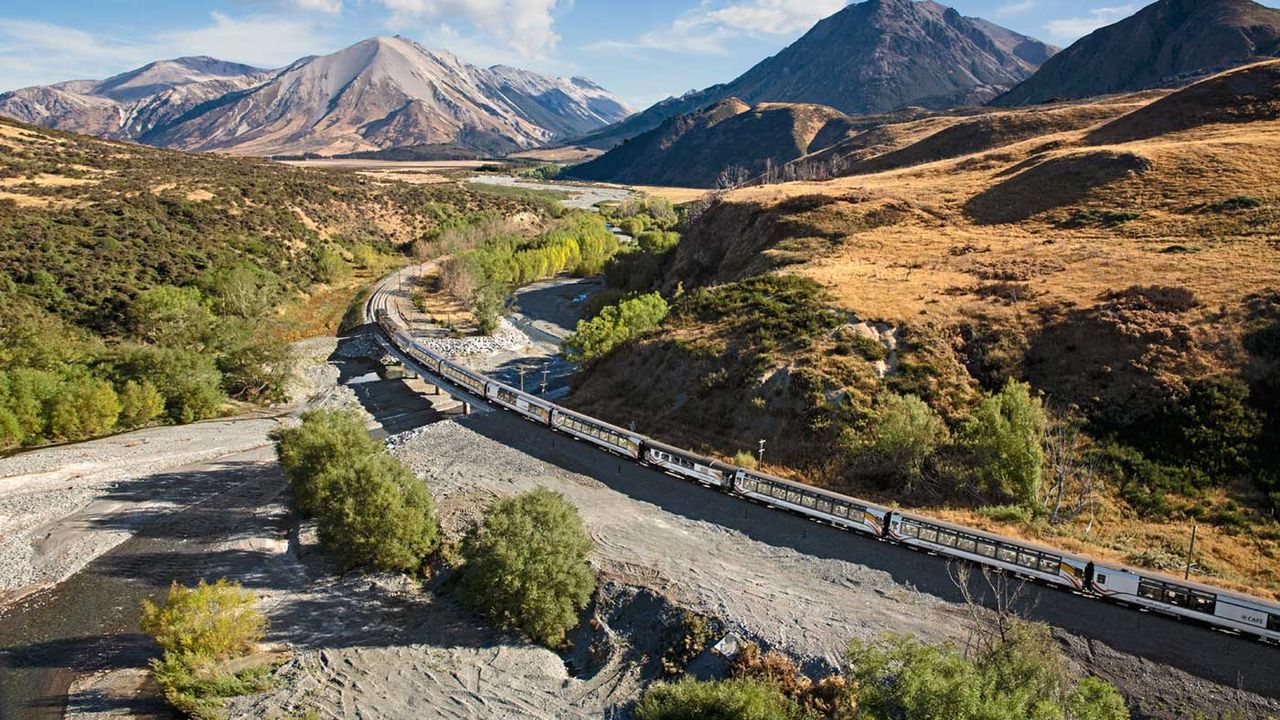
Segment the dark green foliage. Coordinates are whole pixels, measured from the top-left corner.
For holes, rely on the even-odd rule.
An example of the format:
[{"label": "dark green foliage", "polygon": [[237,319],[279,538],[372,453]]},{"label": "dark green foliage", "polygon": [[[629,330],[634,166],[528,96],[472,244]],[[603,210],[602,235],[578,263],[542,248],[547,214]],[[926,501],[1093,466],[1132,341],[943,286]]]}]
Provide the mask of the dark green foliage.
[{"label": "dark green foliage", "polygon": [[644,252],[654,254],[662,254],[675,248],[681,239],[679,233],[673,231],[652,230],[639,233],[636,238],[639,248]]},{"label": "dark green foliage", "polygon": [[1043,441],[1045,428],[1045,417],[1041,399],[1033,396],[1028,385],[1010,380],[1000,392],[986,397],[980,403],[964,430],[964,440],[971,457],[973,472],[980,490],[992,499],[1012,501],[1028,507],[1037,504],[1044,463]]},{"label": "dark green foliage", "polygon": [[1206,210],[1217,213],[1230,212],[1258,208],[1264,205],[1264,201],[1260,198],[1251,196],[1244,196],[1242,195],[1215,202],[1207,206]]},{"label": "dark green foliage", "polygon": [[909,492],[915,480],[919,477],[926,462],[938,448],[949,441],[949,432],[943,419],[925,403],[915,396],[902,396],[888,392],[879,399],[870,428],[859,438],[857,450],[863,454],[880,476],[894,480]]},{"label": "dark green foliage", "polygon": [[1215,484],[1225,481],[1229,475],[1246,471],[1262,429],[1260,413],[1249,405],[1249,388],[1243,381],[1229,377],[1217,377],[1188,383],[1186,390],[1171,393],[1153,416],[1136,423],[1125,431],[1125,437],[1149,457],[1163,463],[1196,469],[1210,477]]},{"label": "dark green foliage", "polygon": [[215,319],[198,288],[162,285],[145,290],[134,299],[128,310],[128,320],[131,333],[139,340],[157,345],[176,348],[196,350],[202,349]]},{"label": "dark green foliage", "polygon": [[657,292],[624,300],[617,304],[605,307],[593,319],[580,321],[574,334],[565,339],[562,345],[562,351],[566,358],[574,361],[591,362],[600,358],[637,336],[654,328],[667,316],[669,309],[665,300]]},{"label": "dark green foliage", "polygon": [[770,347],[807,347],[822,334],[836,328],[843,320],[823,303],[824,294],[820,285],[811,279],[794,276],[765,275],[712,288],[703,288],[687,293],[675,304],[674,313],[684,318],[695,318],[703,322],[729,322],[735,326],[736,333],[748,338],[758,347],[766,350]]},{"label": "dark green foliage", "polygon": [[653,288],[660,275],[662,257],[649,253],[632,251],[634,252],[621,252],[614,256],[605,267],[605,278],[607,286],[627,292],[644,292]]},{"label": "dark green foliage", "polygon": [[802,717],[799,707],[776,689],[763,682],[743,679],[703,682],[691,679],[687,679],[671,684],[660,683],[649,689],[635,707],[633,717],[640,720],[798,720]]},{"label": "dark green foliage", "polygon": [[1129,713],[1115,687],[1090,677],[1073,684],[1047,627],[1017,623],[1004,636],[968,658],[950,646],[927,646],[908,636],[890,635],[868,644],[854,642],[846,655],[848,677],[855,682],[857,697],[856,717],[871,720],[1049,720],[1127,720]]},{"label": "dark green foliage", "polygon": [[1079,228],[1095,226],[1110,227],[1139,219],[1142,214],[1131,211],[1103,210],[1076,210],[1066,219],[1058,223],[1060,227],[1069,228]]},{"label": "dark green foliage", "polygon": [[561,644],[567,631],[577,625],[579,612],[586,606],[595,588],[595,577],[587,561],[593,546],[576,508],[558,493],[540,488],[516,497],[501,500],[486,512],[483,522],[468,534],[461,548],[464,565],[461,575],[461,596],[469,606],[501,627],[520,631],[529,638],[552,648]]},{"label": "dark green foliage", "polygon": [[662,658],[663,671],[670,676],[682,673],[689,664],[710,647],[723,632],[723,625],[718,620],[699,614],[687,611],[683,615],[679,624],[669,626],[671,635]]},{"label": "dark green foliage", "polygon": [[124,347],[107,361],[114,366],[114,374],[122,382],[132,379],[145,378],[165,396],[165,416],[173,422],[186,423],[214,416],[227,398],[222,388],[222,376],[217,367],[216,359],[210,355],[196,351],[146,346]]},{"label": "dark green foliage", "polygon": [[342,565],[387,571],[410,572],[418,569],[437,545],[439,532],[433,499],[427,489],[409,470],[385,453],[384,448],[370,437],[360,418],[351,412],[314,411],[303,414],[301,425],[276,432],[276,451],[289,482],[296,506],[305,515],[318,517],[320,537]]}]

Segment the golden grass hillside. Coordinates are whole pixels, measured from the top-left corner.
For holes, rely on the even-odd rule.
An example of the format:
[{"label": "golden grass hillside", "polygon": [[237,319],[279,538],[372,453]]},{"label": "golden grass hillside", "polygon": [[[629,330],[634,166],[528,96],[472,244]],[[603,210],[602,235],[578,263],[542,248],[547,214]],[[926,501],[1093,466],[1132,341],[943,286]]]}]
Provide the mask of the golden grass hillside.
[{"label": "golden grass hillside", "polygon": [[[1062,525],[1002,521],[965,497],[870,483],[848,468],[849,433],[833,426],[863,423],[883,390],[918,394],[948,417],[1010,378],[1029,381],[1057,414],[1077,413],[1088,419],[1090,448],[1135,435],[1170,402],[1222,377],[1249,386],[1255,405],[1280,384],[1280,364],[1266,345],[1280,324],[1280,62],[1243,67],[1186,88],[987,115],[925,118],[866,130],[845,143],[847,176],[831,180],[747,187],[720,196],[689,226],[679,247],[665,260],[657,286],[668,293],[726,286],[767,272],[810,278],[823,290],[819,300],[840,316],[799,345],[775,347],[727,315],[679,313],[663,329],[589,369],[574,394],[581,406],[726,456],[767,439],[776,472],[1114,559],[1176,572],[1192,522],[1202,524],[1196,570],[1204,579],[1265,593],[1280,593],[1280,524],[1252,470],[1212,488],[1151,493],[1123,474],[1109,476],[1094,511]],[[743,378],[707,378],[692,370],[667,385],[634,384],[662,369],[730,367],[746,362]],[[1265,426],[1274,428],[1280,408],[1258,407]]]}]

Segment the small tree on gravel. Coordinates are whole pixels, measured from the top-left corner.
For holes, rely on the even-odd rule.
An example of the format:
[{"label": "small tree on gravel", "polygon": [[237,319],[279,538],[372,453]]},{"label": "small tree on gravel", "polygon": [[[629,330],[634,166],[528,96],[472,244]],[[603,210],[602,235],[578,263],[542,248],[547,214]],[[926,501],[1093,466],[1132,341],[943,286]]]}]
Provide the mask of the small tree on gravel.
[{"label": "small tree on gravel", "polygon": [[595,587],[595,577],[586,560],[594,544],[586,533],[578,510],[558,493],[540,488],[528,493],[500,501],[487,511],[481,524],[472,530],[465,539],[460,552],[465,563],[461,573],[460,583],[463,600],[476,611],[490,618],[500,627],[517,630],[537,642],[553,647],[563,642],[566,632],[577,624],[579,612],[587,605]]},{"label": "small tree on gravel", "polygon": [[380,453],[382,447],[371,438],[360,417],[351,412],[333,411],[313,411],[303,414],[300,426],[279,430],[275,435],[277,453],[284,472],[289,481],[296,506],[307,517],[319,516],[324,507],[328,484],[339,471],[333,469],[333,465],[349,463],[359,458]]},{"label": "small tree on gravel", "polygon": [[803,716],[798,705],[784,696],[782,692],[765,682],[742,679],[708,682],[686,679],[676,683],[660,683],[649,689],[636,706],[632,715],[638,720],[797,720]]},{"label": "small tree on gravel", "polygon": [[348,567],[363,566],[378,570],[408,572],[418,569],[437,545],[439,532],[433,499],[423,484],[406,468],[384,452],[347,459],[330,467],[325,473],[323,503],[319,516],[319,531],[322,540],[339,561]]}]

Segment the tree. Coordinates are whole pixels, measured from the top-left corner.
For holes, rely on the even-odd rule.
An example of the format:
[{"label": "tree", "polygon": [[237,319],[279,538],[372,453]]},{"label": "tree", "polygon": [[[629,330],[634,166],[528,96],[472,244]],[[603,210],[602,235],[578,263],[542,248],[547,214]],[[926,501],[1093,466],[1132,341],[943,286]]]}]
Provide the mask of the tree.
[{"label": "tree", "polygon": [[294,427],[281,429],[275,433],[277,455],[290,486],[295,503],[304,516],[315,517],[323,511],[328,491],[328,471],[331,466],[381,452],[382,448],[370,435],[362,420],[353,412],[319,410],[303,413],[300,424]]},{"label": "tree", "polygon": [[213,299],[213,308],[220,315],[250,319],[263,316],[273,305],[279,294],[281,287],[280,279],[273,273],[252,264],[244,263],[233,267],[216,270],[209,277],[206,283],[207,291]]},{"label": "tree", "polygon": [[135,337],[155,345],[185,349],[200,349],[203,345],[203,339],[215,320],[198,288],[162,285],[143,291],[133,300],[128,311],[130,326]]},{"label": "tree", "polygon": [[228,318],[218,323],[213,343],[218,349],[217,366],[222,376],[222,386],[225,392],[232,397],[249,401],[280,401],[285,399],[293,366],[291,349],[287,343],[262,332],[257,323],[237,318]]},{"label": "tree", "polygon": [[637,243],[642,251],[653,254],[662,254],[676,247],[680,239],[679,233],[671,231],[653,230],[642,232],[636,237]]},{"label": "tree", "polygon": [[335,284],[345,279],[350,274],[350,267],[338,249],[331,245],[325,245],[316,253],[316,281],[327,284]]},{"label": "tree", "polygon": [[669,309],[667,302],[657,293],[649,293],[606,307],[594,318],[579,322],[575,333],[567,338],[562,345],[565,356],[570,360],[588,362],[605,356],[615,348],[638,335],[655,327],[667,316]]},{"label": "tree", "polygon": [[1045,429],[1045,417],[1041,399],[1033,396],[1028,385],[1010,380],[1001,391],[982,400],[966,428],[966,438],[979,488],[984,493],[1013,501],[1028,507],[1035,507],[1039,497],[1044,461],[1043,441]]},{"label": "tree", "polygon": [[1044,449],[1047,473],[1046,482],[1041,492],[1041,503],[1048,514],[1050,524],[1059,524],[1074,519],[1094,506],[1100,483],[1098,455],[1091,452],[1083,431],[1083,421],[1070,413],[1048,422],[1044,437]]},{"label": "tree", "polygon": [[873,424],[862,440],[862,448],[878,460],[884,474],[905,482],[908,493],[920,474],[926,460],[940,446],[948,441],[949,435],[945,422],[934,410],[916,396],[887,393],[881,397]]},{"label": "tree", "polygon": [[520,631],[533,640],[552,647],[562,643],[566,632],[577,624],[579,611],[585,608],[595,588],[595,578],[587,560],[593,546],[576,508],[558,493],[541,488],[500,501],[486,512],[482,523],[473,529],[464,540],[461,551],[465,564],[462,570],[460,587],[464,601],[476,611],[490,618],[501,627]]},{"label": "tree", "polygon": [[173,422],[188,423],[214,416],[227,398],[221,388],[222,378],[214,358],[202,353],[175,349],[139,346],[123,350],[114,360],[119,380],[146,379],[165,395],[165,412]]},{"label": "tree", "polygon": [[120,425],[126,428],[136,428],[146,425],[162,414],[165,408],[164,396],[149,382],[145,380],[140,381],[128,380],[119,393],[121,409],[119,419]]},{"label": "tree", "polygon": [[188,588],[173,582],[163,607],[146,600],[142,602],[141,630],[153,636],[159,646],[167,653],[208,661],[222,660],[252,651],[261,639],[266,627],[265,617],[255,608],[256,596],[239,585],[224,578],[210,584],[202,580],[195,588]]},{"label": "tree", "polygon": [[51,404],[49,415],[50,432],[57,438],[75,440],[103,435],[115,427],[121,411],[121,405],[117,395],[109,382],[86,377],[67,379]]},{"label": "tree", "polygon": [[741,679],[707,682],[698,681],[690,678],[672,684],[658,683],[648,690],[636,706],[632,716],[638,720],[798,720],[803,716],[798,706],[787,698],[777,689],[763,682]]},{"label": "tree", "polygon": [[387,572],[410,572],[418,569],[437,544],[439,531],[433,499],[423,484],[404,465],[382,452],[353,458],[327,468],[325,472],[330,477],[322,483],[327,487],[319,517],[319,530],[321,538],[340,563],[348,567],[360,566]]}]

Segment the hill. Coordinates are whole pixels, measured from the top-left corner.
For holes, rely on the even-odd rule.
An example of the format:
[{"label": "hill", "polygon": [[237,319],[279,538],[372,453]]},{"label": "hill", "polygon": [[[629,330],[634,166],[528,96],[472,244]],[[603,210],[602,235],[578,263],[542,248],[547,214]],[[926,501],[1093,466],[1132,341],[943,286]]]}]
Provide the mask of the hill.
[{"label": "hill", "polygon": [[736,98],[730,98],[696,112],[670,119],[657,129],[628,141],[601,157],[565,171],[567,177],[642,185],[661,185],[685,187],[714,187],[729,174],[753,177],[841,140],[851,131],[851,119],[838,111],[818,105],[767,103],[751,107]]},{"label": "hill", "polygon": [[576,144],[605,148],[654,129],[673,116],[690,113],[733,96],[752,106],[761,103],[794,103],[824,105],[849,114],[880,113],[910,106],[940,109],[961,105],[983,103],[1030,76],[1057,49],[984,20],[969,18],[929,0],[869,0],[849,6],[816,24],[809,32],[773,57],[767,58],[731,82],[663,101],[646,110],[580,140]]},{"label": "hill", "polygon": [[1091,33],[1051,59],[1030,78],[993,102],[1007,107],[1133,91],[1170,84],[1280,54],[1280,12],[1248,0],[1159,0],[1124,20]]},{"label": "hill", "polygon": [[360,284],[397,263],[410,245],[435,228],[487,210],[536,218],[537,208],[520,199],[478,194],[456,185],[427,186],[375,181],[354,173],[298,169],[267,161],[183,153],[97,139],[0,120],[0,448],[89,437],[162,420],[185,422],[217,415],[229,400],[272,401],[283,398],[290,378],[286,337],[332,331]]},{"label": "hill", "polygon": [[73,82],[44,88],[29,88],[0,95],[0,113],[26,122],[175,149],[263,156],[313,154],[328,155],[424,146],[493,154],[540,145],[555,139],[579,135],[625,117],[631,110],[605,90],[583,78],[552,78],[505,66],[477,68],[444,51],[430,51],[402,37],[376,37],[326,56],[302,58],[282,70],[269,72],[204,58],[190,58],[153,64],[100,83]]},{"label": "hill", "polygon": [[[859,146],[858,173],[825,181],[748,186],[693,205],[676,248],[654,258],[631,258],[608,277],[664,293],[673,307],[664,324],[592,364],[576,383],[569,404],[728,458],[766,442],[768,470],[883,501],[930,509],[952,518],[1144,566],[1174,570],[1189,522],[1198,521],[1204,543],[1195,571],[1220,583],[1280,593],[1280,468],[1271,449],[1280,445],[1280,250],[1280,123],[1274,112],[1277,62],[1214,76],[1189,88],[1027,110],[929,117],[888,124]],[[1010,381],[1028,383],[1048,407],[1049,442],[1034,498],[1016,501],[987,483],[974,449],[987,413]],[[1056,516],[1058,489],[1076,510]],[[902,472],[902,457],[918,457],[919,472]]]}]

